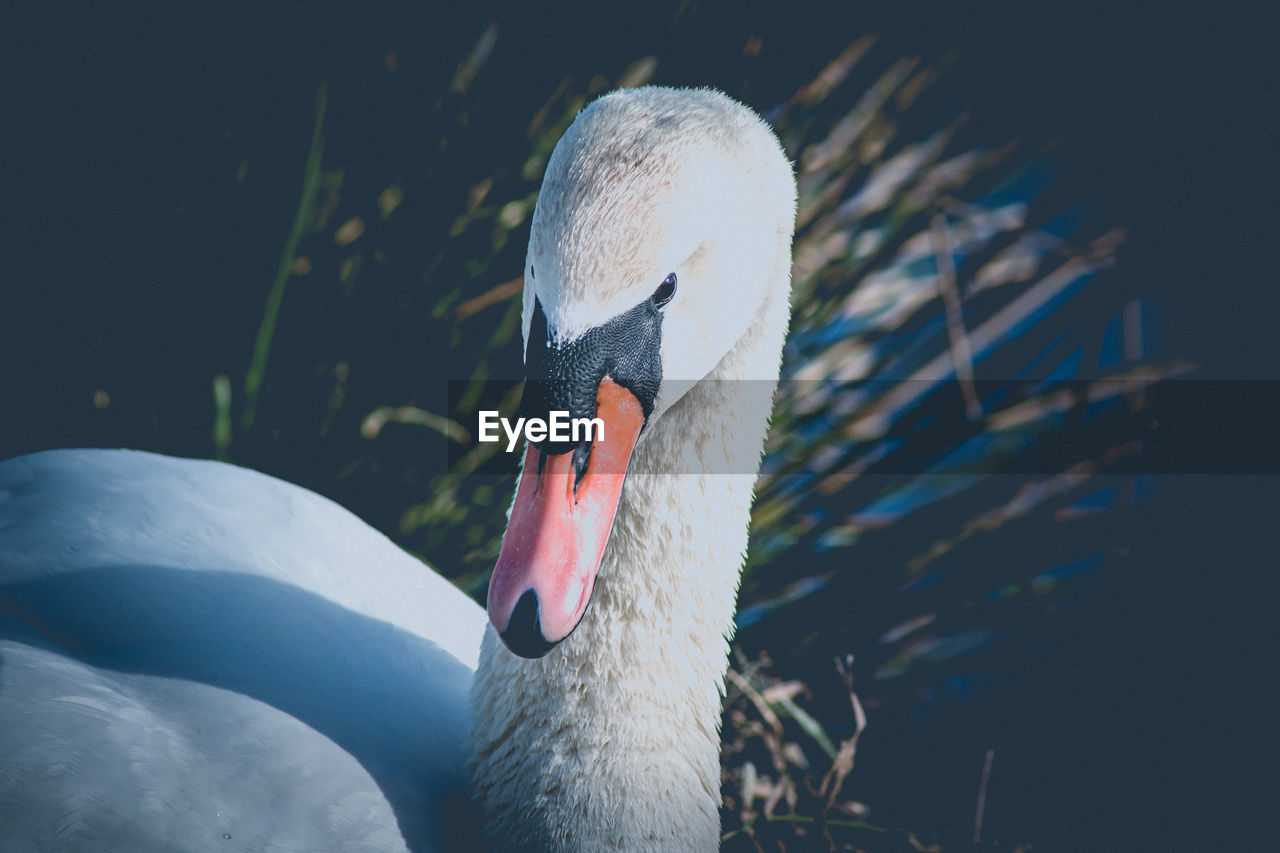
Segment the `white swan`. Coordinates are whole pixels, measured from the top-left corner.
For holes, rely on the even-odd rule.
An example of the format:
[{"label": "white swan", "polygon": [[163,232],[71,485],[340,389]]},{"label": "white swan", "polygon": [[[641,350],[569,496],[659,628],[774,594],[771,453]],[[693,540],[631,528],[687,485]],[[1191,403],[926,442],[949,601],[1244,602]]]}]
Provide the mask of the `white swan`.
[{"label": "white swan", "polygon": [[530,448],[489,595],[489,630],[478,607],[341,509],[299,488],[229,466],[124,452],[60,451],[0,463],[0,826],[31,849],[230,849],[228,837],[250,849],[431,849],[442,798],[461,792],[467,683],[471,693],[470,775],[489,845],[497,849],[707,851],[719,846],[719,697],[752,493],[787,322],[795,180],[774,135],[755,114],[716,92],[646,88],[607,95],[582,112],[554,151],[534,217],[525,274],[526,410],[590,412],[605,420],[605,440],[580,447],[543,443]]}]

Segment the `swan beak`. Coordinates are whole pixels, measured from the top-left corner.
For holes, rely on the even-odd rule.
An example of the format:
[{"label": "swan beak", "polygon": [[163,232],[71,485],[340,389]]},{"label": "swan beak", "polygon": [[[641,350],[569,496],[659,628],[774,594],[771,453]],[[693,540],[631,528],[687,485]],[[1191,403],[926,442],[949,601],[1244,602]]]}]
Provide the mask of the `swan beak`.
[{"label": "swan beak", "polygon": [[546,454],[532,445],[527,448],[521,477],[500,553],[490,583],[487,602],[489,618],[510,651],[525,658],[539,658],[574,631],[586,609],[613,524],[629,460],[645,420],[641,402],[632,392],[605,376],[597,389],[596,416],[604,422],[603,438],[592,443],[586,470],[579,479],[573,463],[574,453]]}]

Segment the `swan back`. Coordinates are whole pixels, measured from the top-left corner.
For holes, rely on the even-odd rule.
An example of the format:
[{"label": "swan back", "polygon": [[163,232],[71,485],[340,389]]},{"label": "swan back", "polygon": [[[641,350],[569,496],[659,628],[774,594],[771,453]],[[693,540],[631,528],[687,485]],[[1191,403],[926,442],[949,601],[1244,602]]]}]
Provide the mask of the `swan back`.
[{"label": "swan back", "polygon": [[9,839],[46,840],[56,826],[58,850],[223,848],[231,842],[256,850],[310,842],[316,849],[431,850],[438,800],[462,792],[467,699],[484,613],[458,590],[339,506],[313,493],[257,473],[215,462],[174,459],[129,451],[52,451],[0,462],[0,739],[0,821]]}]

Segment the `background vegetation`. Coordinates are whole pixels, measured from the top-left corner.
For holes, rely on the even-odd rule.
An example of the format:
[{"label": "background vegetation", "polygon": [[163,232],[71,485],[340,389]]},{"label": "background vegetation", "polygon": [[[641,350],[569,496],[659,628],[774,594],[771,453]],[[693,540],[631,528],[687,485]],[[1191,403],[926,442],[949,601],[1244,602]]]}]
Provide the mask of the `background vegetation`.
[{"label": "background vegetation", "polygon": [[1279,467],[1265,437],[1274,413],[1276,292],[1246,250],[1266,237],[1249,201],[1266,187],[1266,138],[1257,123],[1258,54],[1223,21],[1091,4],[1030,12],[999,4],[804,5],[769,11],[716,3],[658,3],[631,10],[480,5],[445,15],[438,9],[140,8],[45,16],[14,28],[18,130],[9,141],[0,339],[4,358],[0,456],[63,445],[127,446],[231,460],[313,488],[345,505],[481,597],[513,482],[501,459],[460,452],[456,437],[475,394],[510,408],[520,372],[517,294],[529,219],[546,158],[563,128],[592,96],[622,84],[715,85],[764,112],[796,161],[801,188],[793,330],[755,517],[725,719],[725,823],[729,849],[1217,849],[1235,849],[1258,822],[1265,785],[1239,783],[1265,764],[1246,723],[1269,673],[1252,660],[1263,645],[1259,585],[1276,561],[1249,535],[1274,521]]}]

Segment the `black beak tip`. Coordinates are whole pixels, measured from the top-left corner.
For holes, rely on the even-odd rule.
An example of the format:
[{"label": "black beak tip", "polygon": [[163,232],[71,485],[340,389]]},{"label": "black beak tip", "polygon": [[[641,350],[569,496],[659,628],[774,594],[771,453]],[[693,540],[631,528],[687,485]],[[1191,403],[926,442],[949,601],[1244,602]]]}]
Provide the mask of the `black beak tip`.
[{"label": "black beak tip", "polygon": [[519,599],[506,628],[500,635],[505,645],[515,654],[528,659],[540,658],[546,654],[555,646],[557,642],[548,641],[541,632],[537,594],[530,588]]}]

